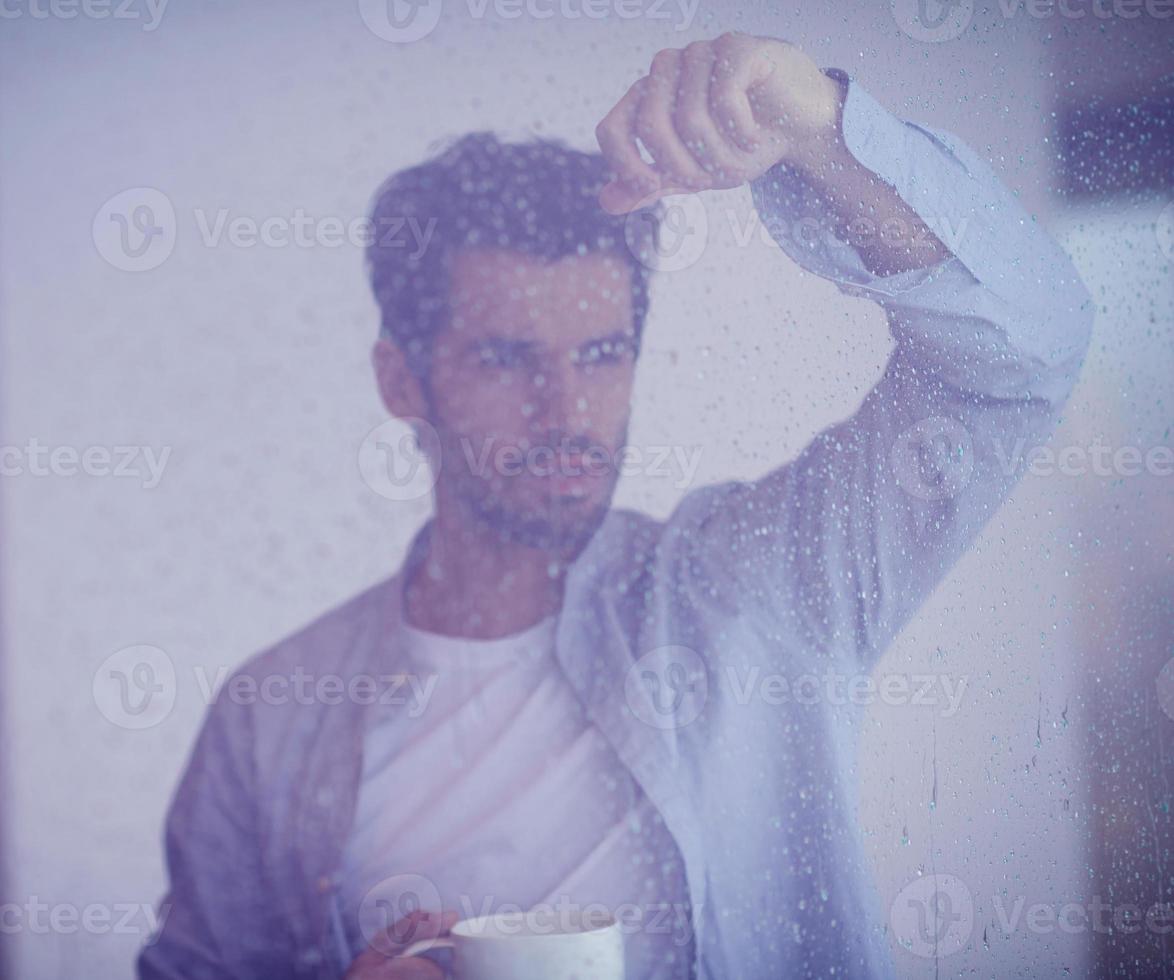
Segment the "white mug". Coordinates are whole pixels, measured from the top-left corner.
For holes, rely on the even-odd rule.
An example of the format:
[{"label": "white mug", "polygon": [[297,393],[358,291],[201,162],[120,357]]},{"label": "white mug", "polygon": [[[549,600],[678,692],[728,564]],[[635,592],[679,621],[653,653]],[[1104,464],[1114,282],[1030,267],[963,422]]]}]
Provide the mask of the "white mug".
[{"label": "white mug", "polygon": [[484,916],[456,922],[446,937],[417,941],[400,955],[411,956],[430,949],[449,947],[453,950],[452,973],[454,980],[624,980],[624,954],[623,933],[619,922],[612,916],[582,924],[581,928],[536,917],[532,913],[516,912]]}]

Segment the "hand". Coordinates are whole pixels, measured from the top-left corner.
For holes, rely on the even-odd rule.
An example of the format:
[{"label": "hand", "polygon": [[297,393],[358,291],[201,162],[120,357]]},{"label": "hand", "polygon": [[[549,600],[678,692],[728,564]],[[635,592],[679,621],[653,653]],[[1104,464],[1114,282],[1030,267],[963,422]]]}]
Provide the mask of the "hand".
[{"label": "hand", "polygon": [[[632,85],[595,129],[600,148],[617,177],[600,191],[600,205],[612,213],[626,213],[668,194],[737,187],[758,177],[783,160],[810,167],[838,141],[841,92],[838,82],[823,73],[805,53],[784,41],[729,32],[712,41],[694,42],[682,50],[663,49],[654,56],[649,74]],[[651,165],[641,158],[637,138],[653,158]]]},{"label": "hand", "polygon": [[403,957],[399,955],[414,942],[446,935],[458,918],[456,911],[448,911],[438,914],[416,911],[396,922],[377,936],[370,944],[370,948],[358,956],[347,971],[344,980],[444,980],[444,973],[436,963],[424,957]]}]

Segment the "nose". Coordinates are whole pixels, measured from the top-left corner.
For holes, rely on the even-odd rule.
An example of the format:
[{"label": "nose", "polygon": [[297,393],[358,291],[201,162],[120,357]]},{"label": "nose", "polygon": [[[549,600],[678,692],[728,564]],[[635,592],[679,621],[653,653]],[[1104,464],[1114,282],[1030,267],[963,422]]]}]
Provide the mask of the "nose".
[{"label": "nose", "polygon": [[533,377],[531,385],[535,410],[531,421],[535,428],[545,431],[556,431],[571,432],[581,431],[585,418],[586,400],[581,390],[580,379],[569,357],[550,358]]}]

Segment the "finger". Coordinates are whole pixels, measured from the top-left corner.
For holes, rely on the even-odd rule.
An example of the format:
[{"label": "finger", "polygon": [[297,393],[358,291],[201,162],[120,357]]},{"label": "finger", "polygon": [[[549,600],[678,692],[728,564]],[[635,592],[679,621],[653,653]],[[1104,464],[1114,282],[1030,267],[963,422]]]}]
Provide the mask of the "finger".
[{"label": "finger", "polygon": [[745,169],[745,161],[739,157],[740,147],[720,131],[711,110],[710,95],[711,81],[717,57],[712,44],[696,42],[686,47],[682,55],[680,78],[677,86],[678,98],[674,116],[674,124],[686,147],[700,166],[715,180],[726,185],[741,183]]},{"label": "finger", "polygon": [[758,148],[761,138],[761,126],[755,115],[752,90],[773,72],[773,65],[766,57],[756,54],[748,57],[743,37],[736,35],[724,35],[715,42],[716,58],[710,90],[711,110],[718,121],[719,127],[728,133],[746,152],[754,152]]},{"label": "finger", "polygon": [[668,184],[656,188],[648,193],[644,193],[626,183],[614,182],[605,187],[600,195],[600,205],[612,215],[626,214],[652,205],[662,198],[674,195],[691,193],[696,189],[680,187]]},{"label": "finger", "polygon": [[345,980],[443,980],[445,974],[438,964],[424,957],[387,957],[371,949],[362,954],[352,963],[345,976]]},{"label": "finger", "polygon": [[347,980],[444,980],[445,975],[443,970],[437,963],[422,957],[412,957],[396,959],[384,959],[364,965],[348,974]]},{"label": "finger", "polygon": [[652,166],[645,161],[640,154],[635,135],[635,121],[641,97],[640,91],[647,78],[634,84],[596,127],[596,138],[604,157],[615,176],[600,192],[600,204],[611,213],[621,213],[631,208],[623,206],[630,200],[636,200],[646,195],[659,186],[660,180]]},{"label": "finger", "polygon": [[434,913],[423,910],[416,910],[408,915],[398,920],[372,938],[369,945],[376,951],[386,957],[397,956],[415,942],[436,938],[446,932],[455,919],[447,920],[445,916],[455,917],[456,912]]},{"label": "finger", "polygon": [[681,51],[664,49],[654,57],[647,84],[643,88],[635,124],[635,133],[653,156],[655,169],[662,185],[668,184],[691,189],[702,189],[711,186],[709,176],[689,151],[673,122],[681,64]]},{"label": "finger", "polygon": [[443,970],[437,963],[422,957],[412,957],[389,961],[387,965],[389,969],[386,980],[444,980],[445,975]]}]

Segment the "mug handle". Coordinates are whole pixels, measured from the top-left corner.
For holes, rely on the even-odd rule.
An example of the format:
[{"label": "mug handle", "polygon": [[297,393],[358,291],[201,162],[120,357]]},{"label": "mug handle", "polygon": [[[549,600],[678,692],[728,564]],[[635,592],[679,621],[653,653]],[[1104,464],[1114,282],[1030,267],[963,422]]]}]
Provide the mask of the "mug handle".
[{"label": "mug handle", "polygon": [[445,948],[451,948],[455,947],[455,942],[450,936],[419,940],[411,944],[394,958],[411,957],[432,949]]}]

